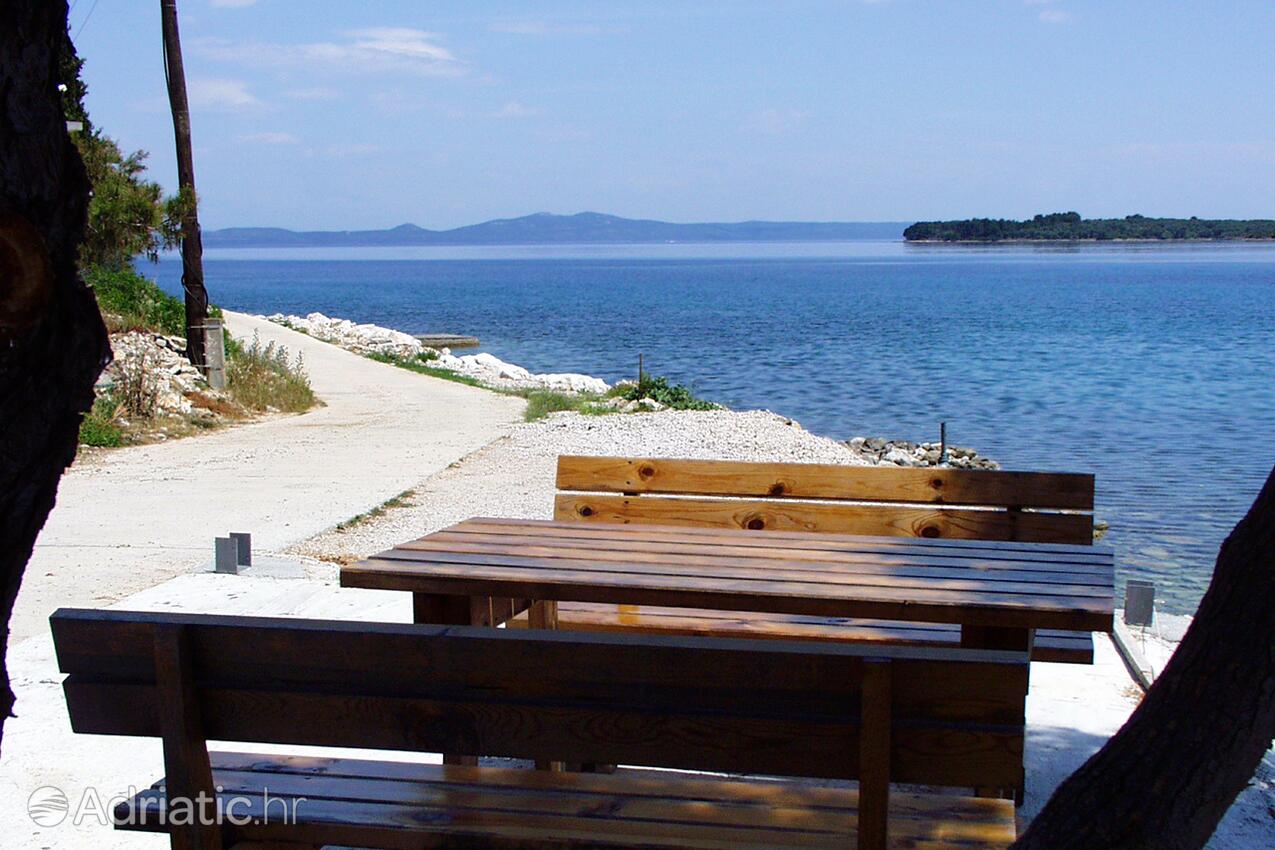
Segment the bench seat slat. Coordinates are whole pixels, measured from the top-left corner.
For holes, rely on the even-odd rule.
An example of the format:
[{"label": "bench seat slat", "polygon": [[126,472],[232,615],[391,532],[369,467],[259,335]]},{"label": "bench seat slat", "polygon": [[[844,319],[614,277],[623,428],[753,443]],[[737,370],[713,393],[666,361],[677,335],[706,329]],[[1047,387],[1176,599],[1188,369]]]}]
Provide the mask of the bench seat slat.
[{"label": "bench seat slat", "polygon": [[[615,847],[766,848],[854,847],[858,796],[853,789],[797,785],[791,782],[741,781],[654,771],[587,776],[485,767],[457,767],[359,760],[214,753],[214,774],[225,800],[236,796],[255,801],[236,810],[261,815],[264,788],[275,800],[296,801],[296,824],[279,825],[280,803],[275,802],[275,821],[234,828],[238,839],[261,841],[302,839],[310,830],[327,842],[394,848],[442,846],[564,847],[573,842]],[[1012,844],[1015,831],[1011,801],[898,793],[891,796],[891,847],[996,849]],[[117,807],[115,814],[121,828],[162,831],[157,822],[163,799],[163,782]]]},{"label": "bench seat slat", "polygon": [[[558,604],[558,629],[567,631],[624,632],[628,631],[676,635],[874,643],[903,646],[960,646],[960,627],[954,624],[922,623],[761,613],[739,613],[717,610],[570,602]],[[1093,633],[1056,630],[1037,630],[1032,655],[1034,661],[1092,665],[1094,656]],[[527,619],[524,613],[508,623],[513,628],[527,628]]]}]

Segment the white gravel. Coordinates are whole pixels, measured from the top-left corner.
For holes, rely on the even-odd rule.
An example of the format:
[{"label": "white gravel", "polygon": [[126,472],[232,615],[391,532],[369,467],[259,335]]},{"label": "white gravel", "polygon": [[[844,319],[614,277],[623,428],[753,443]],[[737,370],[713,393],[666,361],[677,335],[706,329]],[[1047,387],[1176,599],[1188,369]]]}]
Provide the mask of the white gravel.
[{"label": "white gravel", "polygon": [[768,411],[719,411],[666,411],[655,413],[584,416],[572,413],[555,414],[543,420],[515,427],[509,434],[418,484],[408,506],[394,509],[343,531],[332,530],[289,548],[289,553],[336,561],[365,556],[476,515],[527,518],[549,518],[552,514],[556,458],[564,454],[827,463],[866,465],[842,443],[804,431],[797,423]]}]

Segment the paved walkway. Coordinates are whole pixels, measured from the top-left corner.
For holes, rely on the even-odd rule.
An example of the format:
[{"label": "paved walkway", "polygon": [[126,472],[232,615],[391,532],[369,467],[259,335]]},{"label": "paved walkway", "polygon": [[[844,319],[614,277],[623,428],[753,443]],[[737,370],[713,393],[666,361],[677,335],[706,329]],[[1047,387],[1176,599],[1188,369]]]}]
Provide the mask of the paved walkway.
[{"label": "paved walkway", "polygon": [[[157,847],[165,842],[154,836],[120,833],[99,825],[99,812],[74,812],[93,788],[109,808],[109,796],[126,791],[128,782],[150,782],[162,761],[157,742],[71,734],[47,623],[49,613],[61,606],[103,607],[140,593],[123,604],[129,607],[188,608],[211,611],[244,609],[329,616],[375,613],[385,619],[394,618],[392,594],[351,594],[314,582],[188,575],[212,558],[212,539],[233,530],[252,532],[258,553],[283,549],[377,505],[445,468],[502,435],[522,417],[524,401],[378,364],[278,325],[227,312],[228,327],[237,337],[281,344],[302,355],[314,387],[325,406],[300,416],[281,416],[188,439],[103,453],[80,461],[61,480],[57,505],[39,538],[15,607],[9,657],[19,715],[6,724],[0,768],[0,817],[11,826],[4,847]],[[27,797],[39,786],[63,787],[72,805],[66,823],[42,829],[26,816]]]},{"label": "paved walkway", "polygon": [[182,440],[108,452],[74,465],[59,485],[58,503],[39,538],[14,610],[11,644],[47,631],[47,616],[59,606],[101,606],[180,574],[212,557],[213,538],[235,530],[253,533],[255,548],[270,551],[296,543],[383,502],[502,435],[522,414],[524,401],[384,365],[263,320],[227,312],[227,325],[237,337],[278,343],[302,355],[315,390],[326,406],[300,416],[284,416]]}]

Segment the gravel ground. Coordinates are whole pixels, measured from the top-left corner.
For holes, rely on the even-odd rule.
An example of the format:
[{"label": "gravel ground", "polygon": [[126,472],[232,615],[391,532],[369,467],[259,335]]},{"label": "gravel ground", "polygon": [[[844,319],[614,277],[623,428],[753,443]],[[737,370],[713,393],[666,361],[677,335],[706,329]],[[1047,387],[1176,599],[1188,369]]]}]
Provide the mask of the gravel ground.
[{"label": "gravel ground", "polygon": [[513,428],[511,433],[416,485],[408,506],[395,508],[344,530],[330,530],[290,548],[288,553],[339,562],[366,556],[475,515],[526,518],[551,518],[557,456],[567,454],[825,463],[866,464],[841,443],[806,432],[793,421],[767,411],[722,411],[665,411],[657,413],[593,416],[564,413]]}]

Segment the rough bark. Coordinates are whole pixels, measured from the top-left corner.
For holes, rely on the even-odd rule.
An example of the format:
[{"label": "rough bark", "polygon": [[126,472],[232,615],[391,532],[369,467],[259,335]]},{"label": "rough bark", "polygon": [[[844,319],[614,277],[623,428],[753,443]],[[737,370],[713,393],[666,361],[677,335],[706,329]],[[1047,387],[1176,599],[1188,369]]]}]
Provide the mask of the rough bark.
[{"label": "rough bark", "polygon": [[205,326],[208,314],[208,300],[202,265],[202,242],[197,210],[191,127],[180,41],[176,0],[161,0],[161,12],[166,80],[173,120],[180,193],[187,201],[182,220],[182,241],[181,248],[183,264],[182,281],[185,299],[187,358],[207,376],[208,372],[205,348]]},{"label": "rough bark", "polygon": [[1250,510],[1222,545],[1210,586],[1191,625],[1175,653],[1125,726],[1096,754],[1061,785],[1012,850],[1092,850],[1096,848],[1154,848],[1158,850],[1193,850],[1204,847],[1238,794],[1252,778],[1275,733],[1275,469]]},{"label": "rough bark", "polygon": [[[24,570],[37,535],[54,504],[58,480],[75,455],[81,414],[93,404],[93,383],[111,356],[106,333],[94,297],[77,275],[76,259],[84,227],[89,187],[79,156],[67,133],[57,85],[60,47],[66,37],[66,0],[3,0],[0,4],[0,619],[7,648],[9,619]],[[0,653],[0,737],[14,702],[4,658]]]}]

